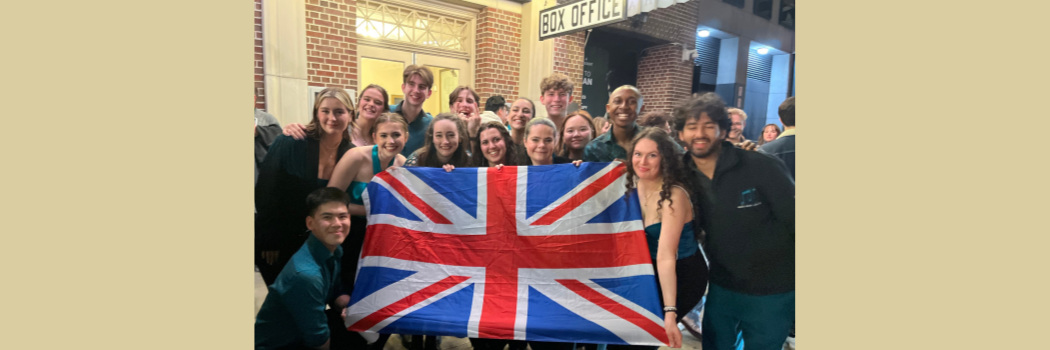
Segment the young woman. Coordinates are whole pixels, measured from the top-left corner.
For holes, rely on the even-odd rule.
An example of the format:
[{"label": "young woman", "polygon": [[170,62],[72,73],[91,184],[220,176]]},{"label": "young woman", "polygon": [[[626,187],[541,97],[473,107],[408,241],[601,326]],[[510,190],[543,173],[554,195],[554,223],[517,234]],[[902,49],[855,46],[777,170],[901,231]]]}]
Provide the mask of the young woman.
[{"label": "young woman", "polygon": [[297,140],[287,136],[279,136],[270,147],[266,158],[259,168],[259,176],[255,191],[255,200],[257,212],[255,227],[257,256],[256,262],[267,284],[271,284],[292,255],[301,247],[307,236],[304,217],[308,216],[305,199],[313,191],[327,186],[337,162],[352,146],[348,129],[355,121],[354,106],[349,95],[341,88],[329,88],[321,91],[316,100],[311,120],[304,130],[304,140]]},{"label": "young woman", "polygon": [[468,138],[472,145],[468,145],[468,149],[472,149],[474,144],[477,140],[477,129],[481,122],[480,109],[480,102],[479,95],[472,89],[468,86],[459,86],[450,93],[449,98],[449,106],[451,111],[465,122],[468,133]]},{"label": "young woman", "polygon": [[473,148],[471,157],[470,166],[477,167],[488,167],[513,166],[518,165],[518,159],[517,150],[511,138],[510,133],[505,126],[497,122],[485,122],[479,128],[477,134],[479,135],[477,144]]},{"label": "young woman", "polygon": [[[627,165],[627,184],[628,196],[636,196],[640,202],[644,228],[658,283],[658,289],[664,312],[665,328],[672,348],[681,347],[682,336],[678,326],[683,316],[701,301],[707,285],[708,267],[703,252],[699,248],[694,225],[693,207],[689,193],[684,187],[689,183],[686,168],[681,158],[676,156],[673,140],[661,128],[648,128],[638,133],[630,146],[629,153],[630,160]],[[609,345],[609,350],[626,347]]]},{"label": "young woman", "polygon": [[[380,114],[389,112],[388,100],[388,95],[385,89],[378,85],[374,84],[370,84],[360,93],[358,101],[358,118],[354,128],[350,130],[351,140],[354,145],[359,147],[375,145],[375,143],[371,138],[369,131],[375,120]],[[290,123],[285,126],[283,133],[284,135],[293,137],[297,140],[302,140],[305,136],[305,128],[302,124],[294,123]]]},{"label": "young woman", "polygon": [[[360,252],[364,238],[367,214],[364,206],[362,196],[373,176],[392,166],[402,166],[407,159],[400,154],[407,139],[408,124],[400,114],[387,112],[375,118],[368,135],[369,139],[373,140],[377,143],[370,147],[358,147],[348,152],[340,159],[327,186],[347,191],[351,198],[349,211],[352,216],[350,232],[342,244],[345,257],[356,257]],[[357,258],[342,259],[342,272],[344,291],[351,292],[353,288],[357,265]]]},{"label": "young woman", "polygon": [[557,146],[558,153],[555,155],[565,157],[571,160],[582,160],[583,156],[583,151],[586,145],[597,136],[596,130],[591,117],[589,113],[583,110],[571,113],[565,119],[560,129],[562,133]]},{"label": "young woman", "polygon": [[547,118],[535,118],[526,125],[525,132],[525,139],[524,146],[528,155],[522,165],[546,165],[572,163],[578,166],[583,161],[579,160],[574,161],[567,158],[555,155],[555,145],[558,139],[557,129],[552,121]]},{"label": "young woman", "polygon": [[535,112],[534,104],[531,100],[524,98],[520,98],[512,104],[510,112],[508,116],[508,125],[511,132],[511,137],[515,144],[520,145],[524,142],[525,125],[531,120]]},{"label": "young woman", "polygon": [[453,168],[457,166],[462,167],[467,166],[470,158],[467,149],[469,145],[465,123],[462,119],[451,113],[441,113],[433,119],[425,134],[425,139],[423,148],[409,157],[405,162],[405,166],[442,167],[450,171],[449,166]]},{"label": "young woman", "polygon": [[761,136],[756,144],[759,146],[772,141],[776,139],[780,135],[781,131],[778,125],[774,124],[767,124],[763,129]]}]

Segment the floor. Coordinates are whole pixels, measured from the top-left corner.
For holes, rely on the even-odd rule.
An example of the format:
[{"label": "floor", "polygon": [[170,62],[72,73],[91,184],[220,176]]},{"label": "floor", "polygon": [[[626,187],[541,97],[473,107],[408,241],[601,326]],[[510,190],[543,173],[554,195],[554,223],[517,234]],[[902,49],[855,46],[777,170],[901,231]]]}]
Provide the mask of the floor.
[{"label": "floor", "polygon": [[[440,347],[443,350],[461,349],[466,350],[472,349],[468,339],[447,336],[442,337]],[[267,294],[267,289],[260,273],[255,271],[255,312],[257,314]],[[683,345],[681,349],[696,350],[701,349],[701,341],[688,332],[683,330]],[[404,350],[406,349],[402,344],[400,337],[393,335],[389,340],[383,350]],[[795,350],[795,338],[788,338],[784,348],[786,350]],[[669,350],[673,348],[664,346],[659,348],[659,350]]]}]

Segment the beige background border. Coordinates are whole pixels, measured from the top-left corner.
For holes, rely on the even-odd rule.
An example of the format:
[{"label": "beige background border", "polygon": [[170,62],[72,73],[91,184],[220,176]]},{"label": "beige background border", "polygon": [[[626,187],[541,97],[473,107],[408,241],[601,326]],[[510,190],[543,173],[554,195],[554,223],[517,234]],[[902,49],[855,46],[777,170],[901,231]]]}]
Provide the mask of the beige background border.
[{"label": "beige background border", "polygon": [[[249,349],[252,343],[252,173],[247,111],[252,80],[252,2],[187,0],[159,2],[7,1],[0,5],[0,35],[6,68],[2,79],[3,163],[0,257],[4,329],[0,348],[66,348]],[[798,346],[804,349],[941,349],[1042,347],[1046,310],[1045,146],[1041,143],[1046,124],[1045,20],[1050,8],[1041,2],[852,2],[804,1],[799,29],[802,134],[798,189]]]}]

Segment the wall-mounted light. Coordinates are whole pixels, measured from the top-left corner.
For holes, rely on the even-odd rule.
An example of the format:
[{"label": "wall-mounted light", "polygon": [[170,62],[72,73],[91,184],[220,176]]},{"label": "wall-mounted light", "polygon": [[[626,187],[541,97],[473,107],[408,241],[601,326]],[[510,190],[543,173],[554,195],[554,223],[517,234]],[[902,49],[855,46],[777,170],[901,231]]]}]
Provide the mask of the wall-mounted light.
[{"label": "wall-mounted light", "polygon": [[764,48],[761,48],[757,49],[757,52],[762,55],[764,55],[768,53],[768,49],[763,47]]},{"label": "wall-mounted light", "polygon": [[699,30],[696,34],[700,37],[707,37],[710,35],[710,31],[706,30]]}]

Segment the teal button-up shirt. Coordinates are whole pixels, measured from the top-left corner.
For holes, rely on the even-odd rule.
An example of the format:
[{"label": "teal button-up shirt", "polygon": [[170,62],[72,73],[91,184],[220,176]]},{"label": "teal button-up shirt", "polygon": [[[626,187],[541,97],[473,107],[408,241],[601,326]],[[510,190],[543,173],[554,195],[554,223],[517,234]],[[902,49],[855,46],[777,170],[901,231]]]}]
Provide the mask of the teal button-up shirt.
[{"label": "teal button-up shirt", "polygon": [[[599,136],[587,144],[584,149],[583,161],[588,162],[611,162],[618,158],[626,161],[630,161],[627,155],[627,151],[617,143],[613,133],[613,128],[610,128],[607,132]],[[632,137],[643,129],[636,123],[632,123],[631,128],[635,131],[631,133]],[[685,150],[677,142],[673,142],[678,155],[684,154]]]},{"label": "teal button-up shirt", "polygon": [[340,261],[343,252],[341,247],[337,247],[333,254],[312,233],[279,274],[275,282],[268,287],[268,293],[258,314],[255,325],[255,336],[256,350],[274,349],[292,345],[301,345],[312,348],[322,346],[330,337],[325,308],[326,304],[333,304],[336,297],[342,294],[339,278]]}]

